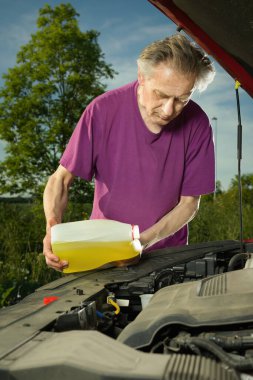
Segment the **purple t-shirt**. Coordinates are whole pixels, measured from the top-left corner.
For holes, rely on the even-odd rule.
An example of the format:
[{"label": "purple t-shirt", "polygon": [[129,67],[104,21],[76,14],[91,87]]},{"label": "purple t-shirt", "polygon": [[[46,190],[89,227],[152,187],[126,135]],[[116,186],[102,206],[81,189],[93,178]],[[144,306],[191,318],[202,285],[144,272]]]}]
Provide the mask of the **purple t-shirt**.
[{"label": "purple t-shirt", "polygon": [[[95,190],[93,207],[91,219],[109,219],[139,225],[140,232],[153,225],[178,204],[181,196],[196,196],[213,192],[215,187],[214,170],[214,152],[212,131],[208,118],[202,109],[195,102],[190,101],[179,115],[172,121],[158,134],[149,131],[142,118],[137,104],[137,92],[138,82],[136,81],[117,89],[110,91],[96,98],[85,110],[76,127],[60,161],[61,165],[75,175],[89,181],[95,178]],[[188,235],[187,225],[170,237],[166,238],[154,245],[152,249],[186,244]]]}]

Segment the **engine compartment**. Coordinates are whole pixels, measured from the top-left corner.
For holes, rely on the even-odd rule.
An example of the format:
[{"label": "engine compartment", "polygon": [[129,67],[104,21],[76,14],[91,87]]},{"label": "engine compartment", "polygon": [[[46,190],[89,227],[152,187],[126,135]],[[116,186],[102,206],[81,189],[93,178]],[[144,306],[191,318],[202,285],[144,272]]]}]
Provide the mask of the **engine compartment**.
[{"label": "engine compartment", "polygon": [[[25,374],[27,379],[33,378],[34,363],[38,362],[36,371],[36,379],[43,379],[43,366],[38,359],[42,355],[47,355],[48,364],[47,370],[54,375],[57,367],[58,374],[62,365],[58,360],[63,360],[68,369],[73,367],[80,372],[80,378],[97,379],[127,379],[167,379],[235,379],[244,376],[253,376],[253,259],[250,254],[251,244],[242,254],[238,242],[227,241],[177,248],[165,252],[158,251],[146,256],[138,265],[126,268],[115,268],[67,276],[43,287],[33,294],[27,297],[18,304],[0,311],[0,316],[7,317],[0,327],[0,341],[7,337],[10,346],[1,351],[0,362],[7,380],[10,374],[17,380],[24,378],[19,373]],[[110,352],[114,357],[119,352],[131,362],[136,361],[136,373],[131,364],[122,372],[120,358],[118,374],[106,374],[108,369],[107,358]],[[64,350],[70,350],[66,346],[71,341],[77,351],[74,364]],[[56,296],[54,302],[41,306],[41,297]],[[73,376],[65,371],[60,378],[69,379]],[[23,370],[13,371],[19,364]],[[87,345],[94,348],[87,353]],[[159,372],[157,367],[159,360],[160,364]],[[106,362],[106,369],[102,369]]]},{"label": "engine compartment", "polygon": [[[84,302],[79,306],[59,316],[52,327],[51,331],[59,332],[78,329],[96,330],[142,352],[171,355],[196,355],[218,361],[238,371],[253,371],[253,306],[251,301],[253,297],[253,260],[249,254],[239,253],[231,256],[227,252],[207,253],[203,258],[153,272],[135,281],[118,283],[109,283],[96,299]],[[147,305],[141,300],[144,295],[147,299]]]}]

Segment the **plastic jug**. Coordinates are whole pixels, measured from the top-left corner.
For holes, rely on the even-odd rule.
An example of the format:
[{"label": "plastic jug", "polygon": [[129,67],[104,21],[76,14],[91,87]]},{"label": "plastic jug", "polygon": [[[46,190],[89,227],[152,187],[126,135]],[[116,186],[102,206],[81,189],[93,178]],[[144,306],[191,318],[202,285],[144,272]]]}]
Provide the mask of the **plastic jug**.
[{"label": "plastic jug", "polygon": [[68,268],[64,269],[64,273],[70,273],[90,270],[120,261],[128,260],[140,257],[142,249],[141,243],[138,239],[140,238],[139,229],[137,225],[132,225],[111,220],[87,220],[81,221],[65,223],[54,225],[51,229],[51,241],[53,253],[58,256],[61,260],[67,260],[69,264]]}]

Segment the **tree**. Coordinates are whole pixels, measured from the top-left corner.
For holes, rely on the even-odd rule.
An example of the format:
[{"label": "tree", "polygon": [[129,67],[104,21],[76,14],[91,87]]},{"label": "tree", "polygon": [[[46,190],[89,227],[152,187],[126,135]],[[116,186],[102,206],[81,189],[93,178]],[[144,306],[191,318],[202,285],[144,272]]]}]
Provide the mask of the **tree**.
[{"label": "tree", "polygon": [[[241,176],[242,194],[243,204],[247,203],[253,207],[253,174],[249,173],[250,174],[244,174]],[[236,192],[238,195],[238,175],[236,175],[234,179],[231,180],[231,183],[229,189],[230,192]]]},{"label": "tree", "polygon": [[[24,193],[34,195],[40,193],[47,177],[57,168],[60,156],[64,150],[73,129],[83,110],[92,99],[106,90],[101,81],[106,78],[112,78],[116,73],[112,68],[110,64],[106,64],[103,54],[97,40],[99,33],[93,29],[82,33],[79,28],[77,18],[78,14],[70,4],[61,4],[52,9],[48,4],[40,9],[37,24],[38,29],[27,44],[21,48],[17,55],[17,64],[3,76],[5,81],[3,86],[0,90],[0,138],[7,141],[6,158],[0,165],[1,176],[0,181],[0,192],[15,194]],[[86,183],[86,192],[91,193],[94,189]]]},{"label": "tree", "polygon": [[[216,198],[209,195],[202,197],[199,213],[190,224],[190,243],[194,243],[208,241],[233,239],[238,240],[240,239],[240,225],[239,204],[238,181],[238,175],[232,180],[228,190],[223,192],[219,191],[217,194]],[[248,239],[253,237],[252,219],[253,197],[253,173],[248,174],[244,174],[241,179],[242,187],[243,209],[243,238]]]}]

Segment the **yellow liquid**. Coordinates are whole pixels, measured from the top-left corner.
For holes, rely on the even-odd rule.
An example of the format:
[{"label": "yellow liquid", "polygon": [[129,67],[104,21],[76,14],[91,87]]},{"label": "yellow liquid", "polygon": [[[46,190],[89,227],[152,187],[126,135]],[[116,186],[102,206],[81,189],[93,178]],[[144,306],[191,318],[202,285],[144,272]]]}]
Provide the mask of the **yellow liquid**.
[{"label": "yellow liquid", "polygon": [[133,259],[141,255],[140,253],[135,251],[132,245],[129,241],[109,242],[96,242],[80,241],[78,242],[56,242],[52,243],[53,253],[61,259],[59,260],[66,260],[69,264],[68,268],[64,269],[64,273],[69,273],[92,270],[103,266],[107,264]]}]

